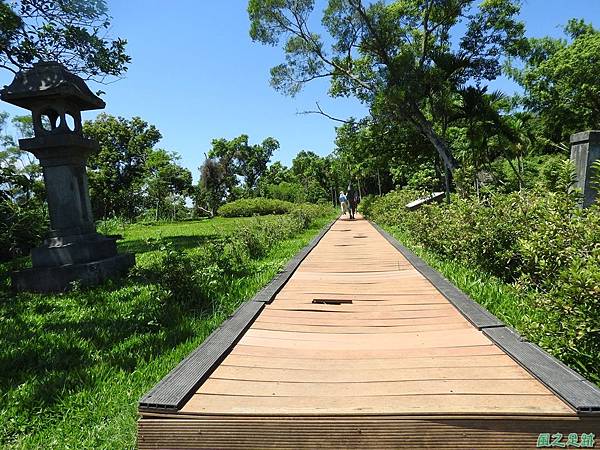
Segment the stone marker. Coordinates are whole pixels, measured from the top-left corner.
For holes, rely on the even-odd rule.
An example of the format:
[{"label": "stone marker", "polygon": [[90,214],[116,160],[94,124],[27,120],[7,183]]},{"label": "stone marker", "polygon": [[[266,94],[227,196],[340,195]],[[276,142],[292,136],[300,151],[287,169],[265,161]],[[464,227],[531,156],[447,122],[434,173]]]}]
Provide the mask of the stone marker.
[{"label": "stone marker", "polygon": [[123,273],[135,263],[133,254],[117,254],[116,239],[98,234],[95,229],[88,189],[86,162],[90,154],[98,149],[98,142],[82,137],[81,111],[105,108],[104,101],[92,93],[81,78],[67,71],[61,64],[54,62],[35,63],[33,68],[19,72],[11,84],[0,91],[0,99],[31,111],[35,137],[19,140],[20,148],[34,154],[39,160],[42,167],[47,197],[51,228],[43,245],[31,250],[32,268],[12,273],[12,285],[14,289],[41,292],[57,292],[67,290],[73,281],[78,281],[82,284],[95,284],[107,278]]},{"label": "stone marker", "polygon": [[438,202],[442,201],[445,196],[445,192],[435,192],[430,195],[426,197],[415,200],[405,205],[406,209],[413,210],[417,209],[423,205],[434,202]]},{"label": "stone marker", "polygon": [[570,141],[571,145],[571,161],[574,163],[576,172],[576,182],[575,186],[581,190],[583,194],[582,207],[587,207],[594,203],[597,196],[597,192],[592,186],[592,170],[591,166],[595,161],[600,160],[600,131],[586,131],[571,135]]}]

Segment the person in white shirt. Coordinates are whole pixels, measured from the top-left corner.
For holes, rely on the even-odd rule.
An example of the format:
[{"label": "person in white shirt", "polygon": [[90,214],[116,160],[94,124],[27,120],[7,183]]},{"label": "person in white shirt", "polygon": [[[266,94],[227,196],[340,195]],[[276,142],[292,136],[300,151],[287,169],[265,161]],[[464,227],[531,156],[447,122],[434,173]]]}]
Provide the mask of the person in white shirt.
[{"label": "person in white shirt", "polygon": [[348,201],[346,196],[343,191],[341,191],[339,196],[339,200],[342,212],[342,214],[346,214],[348,210]]}]

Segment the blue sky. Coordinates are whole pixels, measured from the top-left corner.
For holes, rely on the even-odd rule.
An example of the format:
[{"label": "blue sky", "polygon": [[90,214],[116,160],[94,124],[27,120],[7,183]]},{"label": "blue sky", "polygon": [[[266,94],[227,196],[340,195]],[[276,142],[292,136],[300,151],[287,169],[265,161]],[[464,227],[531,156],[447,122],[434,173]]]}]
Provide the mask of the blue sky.
[{"label": "blue sky", "polygon": [[[249,135],[251,142],[259,142],[271,135],[280,141],[281,148],[272,158],[289,165],[295,154],[304,149],[325,155],[333,151],[336,123],[317,115],[297,115],[299,111],[313,109],[316,101],[331,115],[343,117],[363,117],[367,109],[351,99],[328,99],[326,81],[315,82],[295,98],[284,97],[269,86],[269,68],[282,61],[282,49],[262,46],[251,41],[245,0],[210,1],[206,0],[108,0],[113,22],[111,34],[128,39],[128,52],[133,59],[125,79],[105,86],[91,86],[93,90],[105,90],[106,113],[127,117],[139,116],[158,127],[164,137],[158,146],[181,154],[183,165],[191,169],[195,180],[198,175],[197,167],[201,164],[213,138],[232,138],[244,133]],[[600,27],[600,0],[526,0],[521,12],[529,36],[561,35],[560,27],[571,17],[583,18]],[[515,86],[508,80],[497,80],[493,86],[511,93]],[[12,78],[9,73],[0,74],[0,84],[8,84]],[[1,108],[14,114],[20,111],[5,104]],[[94,118],[95,113],[84,113],[84,119]]]}]

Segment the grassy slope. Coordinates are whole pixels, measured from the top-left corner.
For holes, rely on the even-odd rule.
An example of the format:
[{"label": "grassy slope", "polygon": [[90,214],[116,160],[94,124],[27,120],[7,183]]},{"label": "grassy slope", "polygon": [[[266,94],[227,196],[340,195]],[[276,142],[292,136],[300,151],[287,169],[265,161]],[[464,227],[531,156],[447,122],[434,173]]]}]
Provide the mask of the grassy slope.
[{"label": "grassy slope", "polygon": [[[4,286],[0,294],[0,448],[117,449],[134,448],[138,399],[199,344],[245,299],[249,298],[271,279],[280,267],[312,238],[330,218],[323,218],[297,237],[280,243],[262,260],[253,262],[252,275],[231,281],[230,289],[214,301],[211,308],[181,310],[161,303],[153,286],[134,280],[108,284],[92,289],[60,295],[47,296],[28,294],[11,295]],[[138,264],[160,246],[159,238],[168,238],[180,249],[193,248],[216,234],[231,231],[242,221],[253,219],[212,219],[214,220],[148,226],[136,225],[125,229],[121,249],[138,252]],[[6,286],[7,266],[0,273],[1,285]]]}]

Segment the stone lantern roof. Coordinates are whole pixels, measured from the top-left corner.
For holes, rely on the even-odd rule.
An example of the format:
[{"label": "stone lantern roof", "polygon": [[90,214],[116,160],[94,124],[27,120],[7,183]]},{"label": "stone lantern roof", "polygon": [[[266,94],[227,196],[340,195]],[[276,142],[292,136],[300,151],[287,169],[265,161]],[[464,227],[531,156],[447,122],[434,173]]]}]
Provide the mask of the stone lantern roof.
[{"label": "stone lantern roof", "polygon": [[71,73],[61,64],[57,62],[40,62],[34,64],[31,69],[23,70],[18,73],[11,84],[0,91],[0,98],[9,103],[31,110],[41,103],[50,103],[57,99],[65,100],[77,107],[81,111],[105,108],[105,102],[97,96],[88,88],[83,79]]}]

